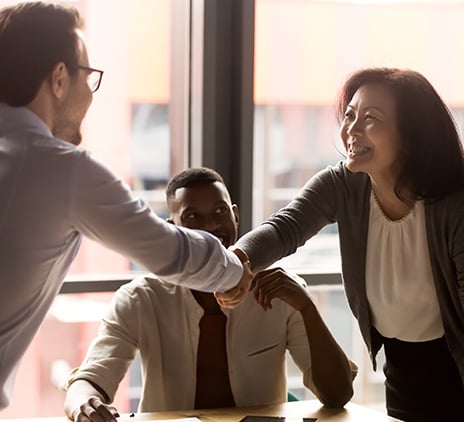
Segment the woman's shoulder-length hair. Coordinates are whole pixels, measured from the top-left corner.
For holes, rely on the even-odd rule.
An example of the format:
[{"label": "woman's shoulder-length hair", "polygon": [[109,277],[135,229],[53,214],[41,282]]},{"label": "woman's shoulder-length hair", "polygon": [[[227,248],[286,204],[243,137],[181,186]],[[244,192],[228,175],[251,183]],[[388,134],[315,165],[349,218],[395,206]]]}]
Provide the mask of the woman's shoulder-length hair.
[{"label": "woman's shoulder-length hair", "polygon": [[347,106],[354,94],[362,85],[371,84],[379,84],[387,88],[392,94],[395,100],[396,106],[398,129],[403,142],[404,164],[395,189],[396,194],[401,198],[400,193],[405,184],[412,189],[417,199],[426,198],[438,198],[450,193],[464,189],[464,157],[463,148],[454,119],[449,109],[429,81],[419,72],[407,69],[389,68],[379,68],[362,69],[352,74],[346,81],[341,90],[336,104],[337,116],[341,122]]}]

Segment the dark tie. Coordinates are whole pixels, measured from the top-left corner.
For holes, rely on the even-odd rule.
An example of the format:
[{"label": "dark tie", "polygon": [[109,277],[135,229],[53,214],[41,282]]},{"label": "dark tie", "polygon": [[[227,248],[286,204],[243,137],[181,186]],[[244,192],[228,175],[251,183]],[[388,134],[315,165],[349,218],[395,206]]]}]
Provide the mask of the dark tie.
[{"label": "dark tie", "polygon": [[194,291],[192,291],[194,296],[205,312],[199,323],[200,328],[200,332],[197,356],[197,378],[195,404],[196,409],[216,408],[227,407],[234,407],[235,404],[230,385],[227,356],[226,341],[226,325],[227,319],[221,310],[215,299],[213,294]]}]

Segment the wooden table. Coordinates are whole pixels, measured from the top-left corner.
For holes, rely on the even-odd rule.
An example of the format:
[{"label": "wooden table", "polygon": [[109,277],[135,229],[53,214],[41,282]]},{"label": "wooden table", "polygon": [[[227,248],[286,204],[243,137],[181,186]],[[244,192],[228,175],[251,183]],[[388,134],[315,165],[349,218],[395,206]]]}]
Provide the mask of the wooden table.
[{"label": "wooden table", "polygon": [[[134,422],[156,420],[196,417],[203,422],[237,422],[246,415],[284,416],[290,418],[317,417],[319,422],[389,422],[398,421],[398,419],[392,418],[384,414],[353,403],[349,403],[342,409],[328,409],[323,407],[319,401],[315,400],[303,401],[290,402],[279,405],[275,405],[249,408],[237,408],[163,412],[149,413],[137,413],[133,418],[126,414],[122,415],[118,420],[121,422]],[[0,414],[0,420],[3,422],[70,422],[66,417],[50,418],[6,419],[2,419]]]}]

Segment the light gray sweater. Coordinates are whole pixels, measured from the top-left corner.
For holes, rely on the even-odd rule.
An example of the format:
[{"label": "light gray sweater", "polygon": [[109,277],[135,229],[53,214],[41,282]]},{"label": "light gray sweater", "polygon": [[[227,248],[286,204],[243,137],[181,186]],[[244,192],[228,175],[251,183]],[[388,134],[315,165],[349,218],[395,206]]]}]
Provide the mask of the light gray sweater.
[{"label": "light gray sweater", "polygon": [[[349,305],[358,322],[364,340],[368,348],[374,368],[376,367],[375,357],[381,346],[381,338],[372,325],[366,291],[365,278],[366,256],[370,204],[371,184],[368,175],[363,173],[351,173],[341,161],[335,166],[326,168],[310,179],[296,197],[285,207],[273,215],[261,225],[239,239],[237,246],[248,254],[253,270],[263,269],[279,259],[292,253],[325,226],[337,222],[339,232],[343,281]],[[464,193],[460,192],[435,201],[425,200],[426,231],[433,275],[448,346],[457,364],[463,380],[464,379]]]}]

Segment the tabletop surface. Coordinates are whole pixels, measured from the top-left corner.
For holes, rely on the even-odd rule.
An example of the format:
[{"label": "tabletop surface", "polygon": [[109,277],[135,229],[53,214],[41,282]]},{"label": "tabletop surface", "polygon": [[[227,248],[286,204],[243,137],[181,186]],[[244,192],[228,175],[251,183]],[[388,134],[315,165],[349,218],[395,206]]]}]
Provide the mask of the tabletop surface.
[{"label": "tabletop surface", "polygon": [[[120,422],[133,422],[144,421],[167,420],[196,417],[202,422],[239,422],[245,415],[274,416],[282,416],[286,417],[287,422],[296,422],[301,421],[303,417],[309,417],[318,418],[318,422],[391,422],[398,421],[398,419],[392,418],[384,414],[353,403],[349,403],[342,409],[330,409],[323,407],[319,401],[315,400],[298,401],[275,405],[245,408],[211,409],[206,410],[176,411],[148,413],[137,413],[133,416],[124,414],[117,420]],[[2,419],[0,414],[0,420],[4,422],[70,422],[66,417],[13,419]]]}]

